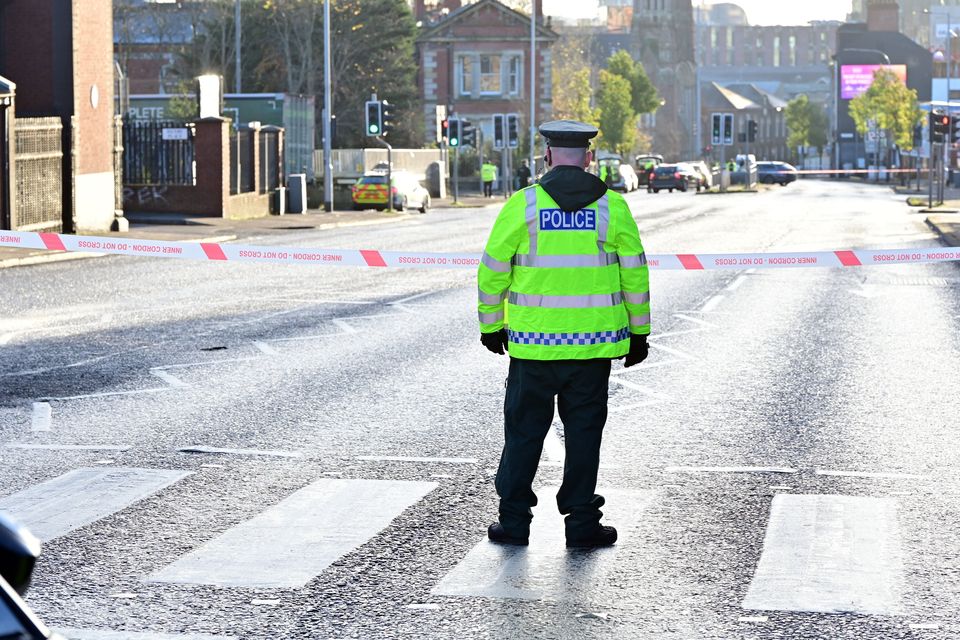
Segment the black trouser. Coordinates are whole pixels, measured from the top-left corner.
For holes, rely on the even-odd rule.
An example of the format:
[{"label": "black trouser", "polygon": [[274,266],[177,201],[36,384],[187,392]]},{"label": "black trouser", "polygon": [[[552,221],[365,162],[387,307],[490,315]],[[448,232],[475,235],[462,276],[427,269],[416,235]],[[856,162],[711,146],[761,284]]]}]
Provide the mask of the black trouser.
[{"label": "black trouser", "polygon": [[493,181],[483,181],[483,193],[485,197],[492,197]]},{"label": "black trouser", "polygon": [[500,498],[500,523],[509,534],[527,537],[537,499],[532,488],[545,438],[552,424],[555,398],[564,427],[565,455],[563,481],[557,496],[558,509],[566,516],[565,525],[567,538],[583,537],[595,532],[602,514],[603,497],[595,494],[602,434],[607,415],[608,387],[611,360],[578,360],[542,361],[511,358],[504,408],[505,424],[505,443],[496,478],[496,489]]}]

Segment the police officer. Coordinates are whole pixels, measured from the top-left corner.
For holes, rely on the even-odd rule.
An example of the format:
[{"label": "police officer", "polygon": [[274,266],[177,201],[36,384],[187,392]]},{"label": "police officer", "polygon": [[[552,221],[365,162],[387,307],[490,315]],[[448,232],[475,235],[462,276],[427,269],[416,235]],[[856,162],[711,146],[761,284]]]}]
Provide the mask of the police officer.
[{"label": "police officer", "polygon": [[595,493],[602,432],[607,416],[608,384],[612,359],[626,358],[624,367],[636,364],[646,359],[650,319],[648,267],[637,227],[624,198],[584,169],[591,164],[590,140],[599,133],[595,127],[575,121],[558,121],[541,124],[539,131],[547,140],[545,163],[549,170],[538,183],[515,193],[503,207],[492,229],[478,272],[481,343],[495,353],[509,352],[510,360],[504,409],[505,442],[496,478],[500,520],[489,527],[487,536],[497,543],[527,545],[535,497],[532,487],[544,441],[553,420],[555,398],[564,427],[566,458],[557,504],[564,515],[567,547],[611,546],[618,538],[615,528],[601,525],[603,498]]}]

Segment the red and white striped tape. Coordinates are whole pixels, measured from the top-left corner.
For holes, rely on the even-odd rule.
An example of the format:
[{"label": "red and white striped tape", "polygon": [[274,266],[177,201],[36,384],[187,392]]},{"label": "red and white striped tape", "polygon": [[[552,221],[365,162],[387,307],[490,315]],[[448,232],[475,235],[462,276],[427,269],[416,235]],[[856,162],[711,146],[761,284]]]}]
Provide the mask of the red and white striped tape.
[{"label": "red and white striped tape", "polygon": [[[316,265],[432,269],[476,269],[481,255],[470,253],[435,253],[396,251],[319,249],[215,243],[180,242],[10,231],[0,231],[0,247],[202,260],[240,262],[263,262]],[[660,254],[647,256],[650,268],[668,270],[710,270],[760,268],[843,267],[960,261],[960,248],[937,247],[872,250],[849,250],[808,252]]]}]

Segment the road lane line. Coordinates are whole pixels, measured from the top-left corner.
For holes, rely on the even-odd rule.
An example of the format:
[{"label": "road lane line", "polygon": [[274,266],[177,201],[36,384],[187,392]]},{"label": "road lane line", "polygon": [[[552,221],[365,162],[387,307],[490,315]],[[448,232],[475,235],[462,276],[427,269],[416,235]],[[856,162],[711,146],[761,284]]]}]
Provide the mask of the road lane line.
[{"label": "road lane line", "polygon": [[184,453],[207,454],[218,454],[248,456],[278,457],[291,458],[300,458],[303,454],[300,452],[295,452],[276,450],[243,449],[221,448],[199,445],[187,447],[179,448],[178,451]]},{"label": "road lane line", "polygon": [[891,499],[834,495],[800,495],[783,494],[774,496],[760,560],[742,607],[746,609],[884,615],[900,614],[904,574],[895,500]]},{"label": "road lane line", "polygon": [[348,323],[343,320],[339,319],[335,319],[331,322],[342,329],[343,333],[350,334],[354,334],[358,332],[358,330]]},{"label": "road lane line", "polygon": [[163,489],[189,475],[191,472],[161,469],[101,467],[97,468],[80,468],[0,499],[0,511],[8,511],[42,541],[49,541],[115,513]]},{"label": "road lane line", "polygon": [[664,468],[667,473],[764,473],[795,474],[799,472],[795,468],[771,466],[767,467],[761,466],[731,466],[727,467],[719,466],[714,467],[706,466],[701,467],[693,466],[672,466]]},{"label": "road lane line", "polygon": [[65,401],[118,396],[169,392],[174,388],[170,386],[160,388],[152,388],[128,391],[106,392],[60,397],[45,397],[38,399],[41,401]]},{"label": "road lane line", "polygon": [[52,423],[52,410],[51,405],[47,402],[34,402],[32,406],[32,432],[50,432]]},{"label": "road lane line", "polygon": [[394,519],[433,490],[438,484],[431,482],[329,479],[321,479],[297,491],[279,503],[251,519],[241,523],[147,578],[150,582],[272,588],[301,588],[344,555],[358,548],[391,524]]},{"label": "road lane line", "polygon": [[16,333],[8,333],[0,335],[0,345],[6,345],[15,337]]},{"label": "road lane line", "polygon": [[725,296],[718,294],[708,300],[703,306],[701,310],[705,313],[709,313],[722,303],[725,299]]},{"label": "road lane line", "polygon": [[842,477],[874,478],[877,479],[926,479],[924,475],[890,472],[871,472],[853,471],[831,470],[815,469],[815,475]]},{"label": "road lane line", "polygon": [[[432,589],[433,595],[499,598],[556,602],[572,602],[584,606],[595,600],[608,570],[614,568],[619,550],[631,545],[629,533],[638,526],[654,496],[654,492],[613,489],[600,489],[598,493],[608,498],[603,510],[605,516],[603,522],[617,526],[620,537],[616,545],[584,553],[568,551],[565,547],[563,515],[559,514],[553,499],[541,499],[539,507],[535,506],[528,547],[500,546],[484,538]],[[558,487],[539,487],[536,492],[542,496],[553,496]]]},{"label": "road lane line", "polygon": [[745,275],[740,275],[729,284],[725,289],[727,291],[736,291],[747,279]]},{"label": "road lane line", "polygon": [[12,442],[4,444],[6,448],[16,449],[31,450],[94,451],[126,451],[130,449],[130,446],[118,445],[97,444],[87,445],[55,444],[17,443]]},{"label": "road lane line", "polygon": [[254,341],[254,346],[266,355],[277,356],[281,355],[280,352],[264,342],[260,341]]},{"label": "road lane line", "polygon": [[60,628],[55,631],[70,640],[238,640],[237,636],[227,636],[190,633],[186,634],[169,634],[150,632],[111,631],[113,630]]},{"label": "road lane line", "polygon": [[695,318],[688,315],[676,313],[672,315],[675,317],[704,327],[713,329],[718,328],[718,325],[709,322],[699,318]]},{"label": "road lane line", "polygon": [[148,373],[168,383],[172,387],[185,387],[188,385],[174,376],[161,369],[151,369]]},{"label": "road lane line", "polygon": [[356,457],[357,460],[378,462],[379,461],[411,462],[424,463],[438,463],[461,464],[478,464],[479,460],[476,458],[436,457],[419,457],[397,456],[381,456],[365,455]]}]

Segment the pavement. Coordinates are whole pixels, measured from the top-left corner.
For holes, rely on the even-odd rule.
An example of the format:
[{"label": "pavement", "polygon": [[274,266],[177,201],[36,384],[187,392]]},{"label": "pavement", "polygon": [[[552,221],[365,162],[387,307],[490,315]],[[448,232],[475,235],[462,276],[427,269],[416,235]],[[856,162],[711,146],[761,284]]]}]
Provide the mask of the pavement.
[{"label": "pavement", "polygon": [[[123,233],[111,232],[81,233],[101,237],[123,236],[137,239],[188,242],[227,242],[252,235],[279,234],[290,231],[321,230],[388,224],[421,216],[419,212],[390,213],[371,210],[361,211],[336,211],[329,213],[319,210],[310,210],[304,214],[273,215],[249,220],[234,220],[212,217],[203,217],[175,214],[128,214],[129,231]],[[0,269],[4,268],[99,257],[103,254],[0,247]],[[451,197],[436,200],[428,213],[441,215],[452,210],[501,205],[504,201],[502,196],[491,198],[471,194],[460,197],[456,204]]]}]

